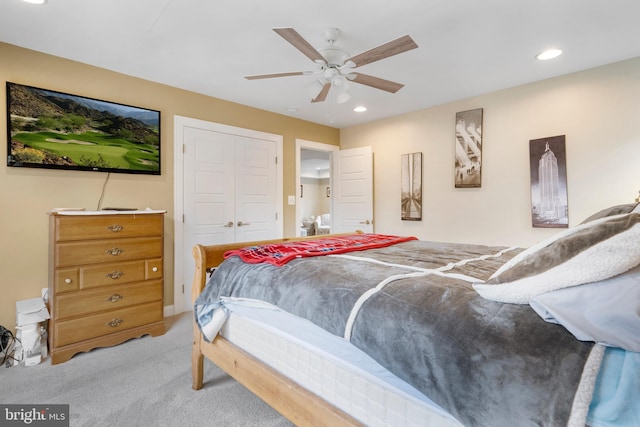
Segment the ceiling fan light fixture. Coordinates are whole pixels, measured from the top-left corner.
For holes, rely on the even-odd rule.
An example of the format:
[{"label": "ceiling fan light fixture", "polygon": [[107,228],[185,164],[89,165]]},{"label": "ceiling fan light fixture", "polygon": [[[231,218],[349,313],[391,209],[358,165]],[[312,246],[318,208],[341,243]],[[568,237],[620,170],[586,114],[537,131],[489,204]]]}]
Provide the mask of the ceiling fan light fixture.
[{"label": "ceiling fan light fixture", "polygon": [[342,104],[347,102],[351,99],[351,95],[348,92],[349,85],[347,84],[346,79],[342,76],[336,76],[331,80],[332,86],[332,90],[335,94],[335,99],[338,104]]},{"label": "ceiling fan light fixture", "polygon": [[347,92],[342,92],[336,96],[336,101],[338,104],[342,104],[347,102],[351,99],[351,95]]},{"label": "ceiling fan light fixture", "polygon": [[343,87],[341,86],[346,86],[346,82],[345,82],[343,77],[338,75],[332,77],[331,82],[333,87],[338,88]]},{"label": "ceiling fan light fixture", "polygon": [[244,77],[249,80],[305,75],[315,75],[320,78],[307,85],[306,89],[313,103],[327,101],[327,96],[331,93],[331,98],[340,103],[347,102],[352,97],[347,92],[348,81],[393,93],[397,92],[404,85],[376,77],[354,72],[354,69],[419,47],[408,34],[353,56],[351,56],[340,48],[334,45],[340,32],[337,28],[328,28],[325,32],[325,39],[328,46],[318,51],[293,28],[272,28],[275,32],[317,65],[316,70],[279,73]]},{"label": "ceiling fan light fixture", "polygon": [[548,49],[536,55],[536,59],[544,61],[545,60],[547,60],[555,58],[561,55],[564,52],[560,49],[556,48],[551,48],[553,49]]}]

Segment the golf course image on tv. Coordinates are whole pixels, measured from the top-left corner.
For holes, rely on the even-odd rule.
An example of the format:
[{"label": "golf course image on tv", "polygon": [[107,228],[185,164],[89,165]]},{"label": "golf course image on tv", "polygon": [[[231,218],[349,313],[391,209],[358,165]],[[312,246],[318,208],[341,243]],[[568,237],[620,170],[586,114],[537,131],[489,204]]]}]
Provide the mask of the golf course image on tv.
[{"label": "golf course image on tv", "polygon": [[7,155],[7,165],[14,167],[27,167],[159,175],[161,170],[160,143],[160,111],[100,100],[13,83],[7,82],[7,130],[8,136]]}]

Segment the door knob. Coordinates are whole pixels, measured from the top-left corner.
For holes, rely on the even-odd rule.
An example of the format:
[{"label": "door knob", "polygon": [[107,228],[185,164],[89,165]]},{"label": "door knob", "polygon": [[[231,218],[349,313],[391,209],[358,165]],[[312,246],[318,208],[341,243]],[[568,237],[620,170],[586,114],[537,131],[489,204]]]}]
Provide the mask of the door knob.
[{"label": "door knob", "polygon": [[371,224],[370,220],[365,220],[367,221],[361,221],[360,224],[364,224],[368,225]]},{"label": "door knob", "polygon": [[234,225],[232,221],[229,221],[228,223],[224,225],[224,227],[228,227],[229,228],[234,226],[232,225]]},{"label": "door knob", "polygon": [[238,227],[245,226],[247,226],[251,224],[249,223],[245,223],[241,221],[238,221],[237,224]]}]

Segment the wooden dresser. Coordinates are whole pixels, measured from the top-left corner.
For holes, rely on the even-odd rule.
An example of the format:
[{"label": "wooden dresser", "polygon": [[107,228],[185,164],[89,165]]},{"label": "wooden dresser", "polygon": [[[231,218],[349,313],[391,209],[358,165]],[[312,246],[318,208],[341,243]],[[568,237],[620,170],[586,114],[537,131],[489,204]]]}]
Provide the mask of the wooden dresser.
[{"label": "wooden dresser", "polygon": [[163,249],[164,211],[134,211],[123,213],[112,211],[92,212],[50,212],[50,231],[48,304],[51,318],[49,322],[49,347],[52,364],[64,362],[77,353],[99,347],[112,346],[133,338],[148,334],[155,336],[164,334],[163,305]]}]

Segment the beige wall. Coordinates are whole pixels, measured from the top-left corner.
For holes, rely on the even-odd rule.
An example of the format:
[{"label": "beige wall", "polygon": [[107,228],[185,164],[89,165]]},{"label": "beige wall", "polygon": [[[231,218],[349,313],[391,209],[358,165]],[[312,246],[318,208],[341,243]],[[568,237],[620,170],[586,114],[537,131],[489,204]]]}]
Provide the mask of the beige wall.
[{"label": "beige wall", "polygon": [[[162,114],[162,176],[148,176],[111,174],[102,206],[121,206],[167,210],[165,250],[165,305],[173,304],[173,115],[179,115],[282,135],[284,139],[284,233],[288,236],[295,235],[295,207],[285,204],[287,195],[295,194],[295,139],[299,138],[335,145],[339,145],[339,130],[248,107],[108,71],[83,64],[0,43],[0,80],[24,84],[132,105],[160,110]],[[96,209],[107,173],[8,168],[4,159],[0,164],[0,227],[2,244],[0,248],[0,324],[10,328],[15,327],[15,301],[39,296],[42,288],[47,287],[48,219],[46,212],[55,207],[82,207]],[[6,93],[3,87],[0,91],[0,132],[4,154],[6,159]]]},{"label": "beige wall", "polygon": [[318,179],[312,178],[301,178],[301,183],[304,187],[304,197],[300,199],[301,207],[301,218],[307,218],[311,216],[315,217],[330,212],[330,197],[327,197],[327,188],[330,184],[329,178]]},{"label": "beige wall", "polygon": [[[531,228],[531,209],[528,140],[566,134],[567,171],[570,225],[576,225],[587,216],[604,207],[634,201],[640,187],[640,57],[619,63],[419,111],[341,131],[341,149],[372,145],[374,154],[375,232],[415,236],[427,240],[527,246],[558,231],[554,229]],[[484,114],[482,187],[475,189],[454,189],[454,129],[456,112],[483,107]],[[402,153],[423,152],[423,221],[413,222],[400,220],[400,158]]]}]

